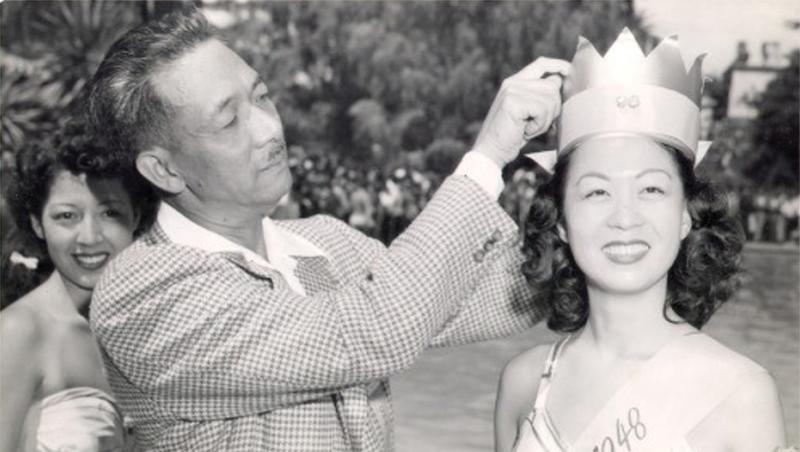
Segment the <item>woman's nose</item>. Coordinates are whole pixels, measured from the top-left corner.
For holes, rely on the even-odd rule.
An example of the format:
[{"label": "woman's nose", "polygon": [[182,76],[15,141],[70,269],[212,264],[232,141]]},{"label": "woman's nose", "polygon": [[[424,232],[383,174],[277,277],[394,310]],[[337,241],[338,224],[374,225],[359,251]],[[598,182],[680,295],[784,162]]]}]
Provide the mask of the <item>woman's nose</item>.
[{"label": "woman's nose", "polygon": [[637,206],[630,202],[626,202],[617,204],[614,210],[609,217],[608,221],[609,227],[620,229],[629,229],[634,228],[643,224],[644,219]]},{"label": "woman's nose", "polygon": [[80,245],[93,245],[103,241],[102,229],[98,221],[92,215],[87,215],[83,220],[79,226],[77,240]]}]

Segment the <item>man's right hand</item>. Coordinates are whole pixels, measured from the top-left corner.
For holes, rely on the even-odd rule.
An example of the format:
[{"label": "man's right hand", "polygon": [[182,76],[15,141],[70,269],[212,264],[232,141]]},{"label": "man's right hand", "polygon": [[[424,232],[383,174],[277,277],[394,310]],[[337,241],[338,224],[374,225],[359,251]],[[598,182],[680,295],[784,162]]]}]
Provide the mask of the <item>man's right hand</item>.
[{"label": "man's right hand", "polygon": [[[472,150],[482,153],[494,161],[501,168],[516,158],[519,151],[529,140],[546,132],[560,112],[561,104],[560,90],[563,78],[555,75],[556,73],[566,77],[571,65],[567,61],[541,57],[514,75],[504,80],[478,135]],[[548,73],[554,73],[553,76],[541,77]]]}]

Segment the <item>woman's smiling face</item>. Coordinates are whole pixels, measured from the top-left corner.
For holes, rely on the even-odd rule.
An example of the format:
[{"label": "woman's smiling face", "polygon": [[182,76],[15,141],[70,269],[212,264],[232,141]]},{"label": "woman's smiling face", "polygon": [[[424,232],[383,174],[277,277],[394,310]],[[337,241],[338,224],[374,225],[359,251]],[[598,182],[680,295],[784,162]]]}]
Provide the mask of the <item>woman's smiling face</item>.
[{"label": "woman's smiling face", "polygon": [[54,177],[47,200],[42,209],[41,218],[31,218],[35,233],[46,242],[49,256],[66,283],[91,292],[94,287],[105,265],[119,252],[132,242],[137,220],[129,195],[119,180],[87,178],[85,174],[76,175],[62,169]]},{"label": "woman's smiling face", "polygon": [[666,286],[667,274],[679,251],[681,241],[691,229],[691,220],[686,207],[686,199],[677,163],[668,150],[648,138],[630,136],[591,139],[573,151],[569,161],[565,183],[563,205],[565,224],[560,230],[562,238],[568,241],[576,262],[586,277],[587,286],[610,293],[638,293],[659,284]]}]

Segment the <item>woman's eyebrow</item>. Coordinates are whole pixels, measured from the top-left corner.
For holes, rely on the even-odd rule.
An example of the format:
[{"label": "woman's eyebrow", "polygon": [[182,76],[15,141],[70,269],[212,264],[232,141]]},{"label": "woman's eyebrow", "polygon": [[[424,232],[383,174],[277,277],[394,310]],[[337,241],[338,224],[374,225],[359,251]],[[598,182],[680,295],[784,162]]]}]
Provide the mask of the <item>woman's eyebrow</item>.
[{"label": "woman's eyebrow", "polygon": [[670,179],[674,178],[673,177],[668,171],[658,168],[651,168],[643,171],[639,173],[636,177],[637,179],[642,177],[648,174],[656,173],[660,173],[665,175]]},{"label": "woman's eyebrow", "polygon": [[579,184],[583,179],[591,177],[599,178],[605,180],[609,180],[608,176],[605,175],[605,174],[594,171],[592,171],[582,175],[575,183],[575,185]]}]

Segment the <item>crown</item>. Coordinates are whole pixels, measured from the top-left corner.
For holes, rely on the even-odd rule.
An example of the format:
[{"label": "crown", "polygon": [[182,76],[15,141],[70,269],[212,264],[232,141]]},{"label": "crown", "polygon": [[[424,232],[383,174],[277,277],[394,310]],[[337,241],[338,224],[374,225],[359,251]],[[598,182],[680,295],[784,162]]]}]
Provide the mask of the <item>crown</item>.
[{"label": "crown", "polygon": [[632,134],[648,136],[659,142],[674,147],[696,163],[707,146],[699,145],[700,127],[700,109],[703,84],[701,66],[704,55],[697,57],[687,72],[676,35],[666,38],[646,56],[630,30],[625,27],[603,58],[586,38],[580,37],[570,73],[564,82],[563,93],[564,102],[559,120],[558,154],[569,152],[587,139],[600,136]]},{"label": "crown", "polygon": [[633,34],[625,27],[603,58],[589,41],[581,35],[572,62],[572,71],[564,88],[564,101],[577,94],[591,88],[613,85],[628,85],[637,84],[659,86],[684,95],[700,108],[703,82],[701,67],[705,54],[698,56],[687,73],[679,47],[677,35],[673,35],[664,39],[646,56],[638,44]]}]

